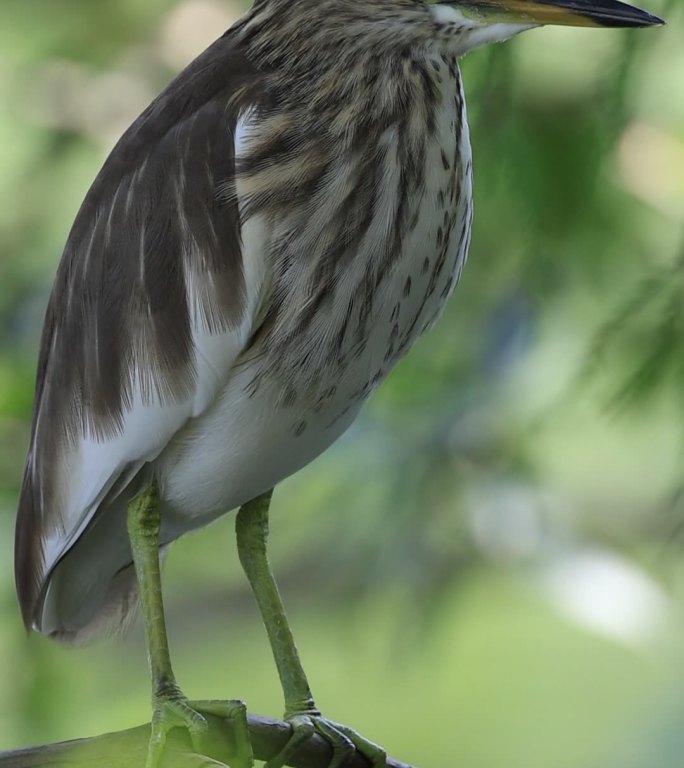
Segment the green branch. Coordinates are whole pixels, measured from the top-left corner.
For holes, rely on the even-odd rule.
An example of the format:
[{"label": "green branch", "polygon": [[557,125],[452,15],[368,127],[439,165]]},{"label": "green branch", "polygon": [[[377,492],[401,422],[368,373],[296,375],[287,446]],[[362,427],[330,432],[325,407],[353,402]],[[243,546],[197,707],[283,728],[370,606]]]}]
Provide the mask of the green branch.
[{"label": "green branch", "polygon": [[[136,768],[144,766],[149,736],[149,724],[134,728],[90,738],[64,742],[0,753],[0,768]],[[212,753],[205,757],[191,754],[187,731],[176,728],[169,733],[164,764],[165,768],[193,768],[215,766],[217,762],[229,765],[234,752],[234,723],[230,720],[206,714],[211,734]],[[280,751],[290,736],[290,726],[285,722],[257,716],[248,715],[248,724],[255,759],[263,761],[270,759]],[[315,735],[294,754],[290,764],[294,768],[327,768],[331,759],[331,748],[319,735]],[[365,758],[355,753],[344,768],[368,768]],[[413,768],[409,765],[388,758],[387,768]],[[197,702],[193,705],[202,711],[202,702]]]}]

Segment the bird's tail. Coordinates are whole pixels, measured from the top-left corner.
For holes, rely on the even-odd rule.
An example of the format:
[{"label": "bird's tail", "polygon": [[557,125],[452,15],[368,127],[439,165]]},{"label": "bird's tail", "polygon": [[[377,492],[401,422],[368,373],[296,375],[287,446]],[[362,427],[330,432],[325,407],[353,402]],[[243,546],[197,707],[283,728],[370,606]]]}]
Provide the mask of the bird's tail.
[{"label": "bird's tail", "polygon": [[33,623],[34,629],[66,644],[85,644],[97,638],[125,630],[131,623],[135,615],[138,602],[138,591],[126,525],[127,494],[122,494],[97,512],[86,529],[48,575]]}]

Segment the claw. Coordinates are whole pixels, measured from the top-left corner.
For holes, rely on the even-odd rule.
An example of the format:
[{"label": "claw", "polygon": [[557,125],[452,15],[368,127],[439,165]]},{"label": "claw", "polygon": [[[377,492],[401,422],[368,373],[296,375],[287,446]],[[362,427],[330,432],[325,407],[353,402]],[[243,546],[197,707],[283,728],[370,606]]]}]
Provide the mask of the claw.
[{"label": "claw", "polygon": [[349,737],[345,734],[335,725],[321,718],[314,719],[314,729],[331,745],[333,756],[328,768],[340,768],[351,756],[355,750],[354,744]]},{"label": "claw", "polygon": [[292,730],[290,738],[281,751],[264,765],[264,768],[283,768],[288,762],[297,749],[316,732],[330,744],[332,751],[332,758],[328,768],[341,768],[356,750],[372,764],[373,768],[386,768],[387,760],[385,751],[376,744],[366,739],[347,726],[326,719],[319,714],[305,713],[286,715],[285,720],[290,723]]},{"label": "claw", "polygon": [[377,744],[365,738],[352,729],[342,724],[332,723],[333,726],[350,740],[354,748],[370,762],[374,768],[387,768],[387,755],[385,750]]}]

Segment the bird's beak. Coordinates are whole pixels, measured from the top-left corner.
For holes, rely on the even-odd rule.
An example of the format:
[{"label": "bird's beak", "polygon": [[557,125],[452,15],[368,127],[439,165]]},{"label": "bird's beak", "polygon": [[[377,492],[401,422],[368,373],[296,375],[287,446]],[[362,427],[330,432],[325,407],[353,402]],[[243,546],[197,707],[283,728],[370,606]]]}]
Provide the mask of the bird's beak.
[{"label": "bird's beak", "polygon": [[456,0],[455,4],[472,17],[477,18],[488,24],[495,22],[516,24],[615,27],[645,27],[664,24],[664,20],[642,10],[616,0]]}]

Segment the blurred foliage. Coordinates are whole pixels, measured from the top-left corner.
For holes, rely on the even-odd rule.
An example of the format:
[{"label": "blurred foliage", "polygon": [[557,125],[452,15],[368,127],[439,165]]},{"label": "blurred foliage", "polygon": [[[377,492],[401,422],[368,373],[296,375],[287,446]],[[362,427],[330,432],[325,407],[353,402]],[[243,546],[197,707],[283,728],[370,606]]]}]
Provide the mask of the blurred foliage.
[{"label": "blurred foliage", "polygon": [[[319,704],[330,717],[351,723],[401,758],[423,766],[598,768],[672,767],[684,749],[682,578],[684,342],[684,7],[680,0],[651,0],[648,9],[667,18],[668,28],[643,31],[544,29],[471,55],[463,61],[474,151],[476,212],[470,263],[444,317],[402,362],[343,441],[277,491],[272,524],[272,558]],[[4,0],[0,9],[0,397],[0,658],[0,749],[122,728],[149,718],[142,631],[91,648],[71,651],[23,634],[13,592],[12,545],[14,507],[28,433],[36,349],[48,292],[66,234],[84,193],[117,136],[178,69],[225,29],[241,10],[227,0]],[[253,711],[278,714],[280,694],[267,643],[236,561],[230,517],[176,544],[167,566],[166,589],[172,648],[180,682],[193,698],[241,696]]]}]

